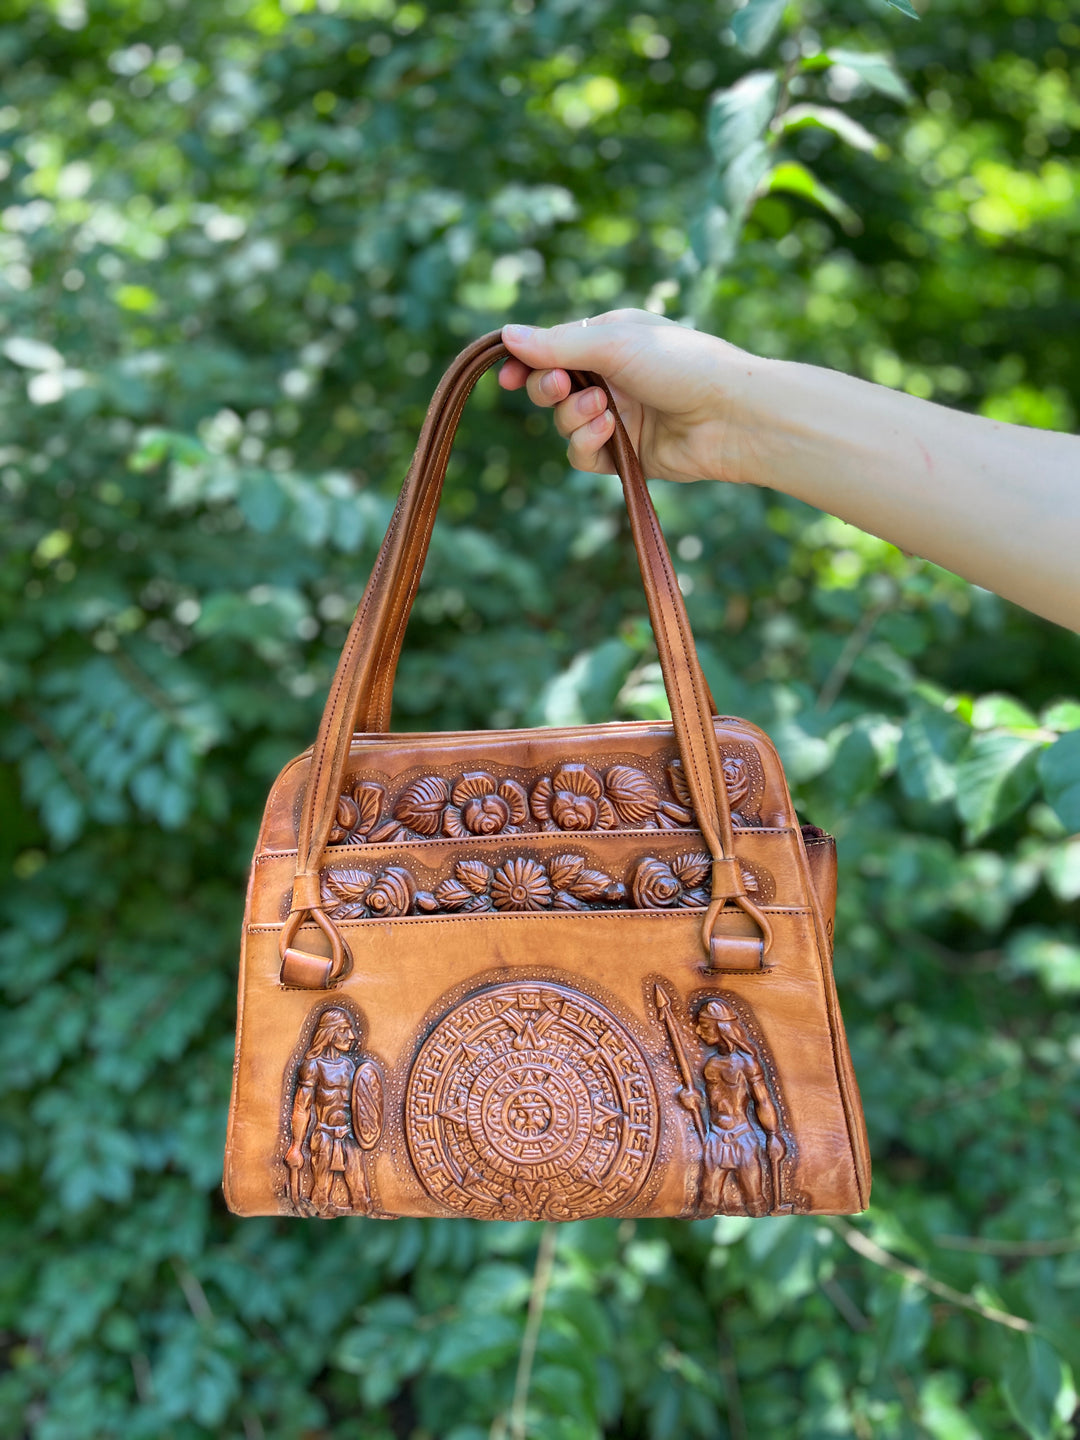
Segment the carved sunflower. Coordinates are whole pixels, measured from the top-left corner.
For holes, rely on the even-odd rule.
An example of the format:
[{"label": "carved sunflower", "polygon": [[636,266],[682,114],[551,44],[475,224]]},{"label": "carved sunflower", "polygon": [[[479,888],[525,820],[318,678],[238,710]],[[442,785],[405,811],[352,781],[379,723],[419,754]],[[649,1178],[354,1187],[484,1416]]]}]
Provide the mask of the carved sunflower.
[{"label": "carved sunflower", "polygon": [[550,907],[553,896],[550,880],[543,866],[533,860],[519,857],[508,861],[496,869],[491,885],[491,898],[496,908],[502,910],[538,910]]},{"label": "carved sunflower", "polygon": [[467,773],[455,784],[443,816],[442,827],[445,834],[459,838],[467,834],[486,835],[504,832],[515,834],[528,819],[528,803],[525,790],[518,782],[508,779],[498,782],[491,776],[482,772]]}]

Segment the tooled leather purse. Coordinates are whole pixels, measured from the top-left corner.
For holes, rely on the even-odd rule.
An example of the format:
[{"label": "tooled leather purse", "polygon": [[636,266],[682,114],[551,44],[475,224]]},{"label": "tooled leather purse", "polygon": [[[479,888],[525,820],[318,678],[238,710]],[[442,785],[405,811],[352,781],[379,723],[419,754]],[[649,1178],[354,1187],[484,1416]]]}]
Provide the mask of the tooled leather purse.
[{"label": "tooled leather purse", "polygon": [[[667,550],[633,446],[617,416],[613,442],[673,720],[453,734],[390,734],[392,683],[461,410],[478,377],[508,354],[495,331],[458,356],[435,391],[406,481],[338,665],[314,747],[287,765],[270,792],[252,866],[243,930],[235,1069],[225,1164],[226,1202],[239,1215],[455,1216],[505,1220],[857,1212],[868,1204],[870,1170],[864,1122],[831,973],[836,854],[831,838],[797,822],[777,752],[760,728],[715,714]],[[573,374],[575,388],[604,383],[597,375]]]}]

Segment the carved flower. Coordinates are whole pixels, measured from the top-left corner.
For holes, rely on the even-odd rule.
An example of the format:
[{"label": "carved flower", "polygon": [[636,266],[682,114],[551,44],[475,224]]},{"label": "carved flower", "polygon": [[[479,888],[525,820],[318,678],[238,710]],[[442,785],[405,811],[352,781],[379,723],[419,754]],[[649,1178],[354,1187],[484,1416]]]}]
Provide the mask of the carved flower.
[{"label": "carved flower", "polygon": [[[711,857],[703,851],[676,855],[669,863],[650,856],[639,863],[632,882],[632,899],[635,906],[642,909],[705,908],[710,902],[710,888]],[[757,876],[751,869],[742,868],[742,879],[748,895],[759,895],[762,889]]]},{"label": "carved flower", "polygon": [[723,772],[730,806],[736,810],[748,796],[750,789],[750,779],[745,761],[737,757],[726,757],[723,761]]},{"label": "carved flower", "polygon": [[444,811],[450,799],[450,791],[446,780],[438,776],[427,776],[413,782],[400,795],[394,808],[394,816],[404,826],[425,838],[437,835],[442,830]]},{"label": "carved flower", "polygon": [[411,876],[404,868],[390,866],[377,875],[358,869],[327,870],[322,876],[320,889],[322,902],[327,914],[338,920],[375,917],[392,918],[407,914],[412,906],[416,888]]},{"label": "carved flower", "polygon": [[366,903],[372,915],[384,918],[391,918],[405,915],[411,907],[415,891],[415,884],[409,872],[400,867],[387,867],[366,895]]},{"label": "carved flower", "polygon": [[614,828],[616,817],[610,801],[605,797],[602,782],[593,770],[581,764],[569,764],[561,767],[551,779],[544,777],[533,788],[531,799],[533,814],[545,827],[573,831]]},{"label": "carved flower", "polygon": [[445,834],[459,838],[467,833],[485,835],[503,832],[515,833],[528,819],[528,801],[523,787],[515,781],[507,779],[497,782],[485,772],[467,773],[455,784],[443,817],[443,829]]},{"label": "carved flower", "polygon": [[658,858],[647,858],[638,863],[632,883],[632,895],[635,908],[646,909],[674,908],[678,906],[682,895],[682,886],[670,866]]},{"label": "carved flower", "polygon": [[385,791],[383,786],[375,782],[365,781],[357,784],[351,792],[340,795],[335,818],[335,824],[330,833],[329,843],[361,843],[369,838],[377,823],[385,801]]},{"label": "carved flower", "polygon": [[[728,800],[734,823],[745,826],[758,824],[757,820],[740,812],[739,807],[749,797],[751,782],[746,761],[740,757],[723,757],[722,766]],[[661,811],[682,824],[692,821],[692,804],[690,794],[681,760],[675,760],[667,769],[668,778],[679,805],[661,805]],[[685,814],[686,820],[677,820],[680,813]]]},{"label": "carved flower", "polygon": [[613,766],[607,772],[605,778],[605,790],[617,817],[624,825],[638,828],[656,823],[656,817],[660,802],[659,794],[653,781],[642,771],[626,766]]},{"label": "carved flower", "polygon": [[553,896],[552,887],[544,867],[534,860],[518,857],[507,862],[496,869],[491,886],[491,898],[496,908],[502,910],[540,910],[551,905]]}]

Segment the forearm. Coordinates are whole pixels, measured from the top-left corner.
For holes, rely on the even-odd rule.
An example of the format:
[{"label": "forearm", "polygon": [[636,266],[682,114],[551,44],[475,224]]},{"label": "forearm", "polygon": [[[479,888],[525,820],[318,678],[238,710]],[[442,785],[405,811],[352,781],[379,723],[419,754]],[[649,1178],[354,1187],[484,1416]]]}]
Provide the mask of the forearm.
[{"label": "forearm", "polygon": [[1063,625],[1080,628],[1080,583],[1077,578],[1080,543],[1080,439],[996,422],[955,411],[822,368],[788,362],[754,361],[742,385],[743,428],[739,479],[781,490],[926,558]]}]

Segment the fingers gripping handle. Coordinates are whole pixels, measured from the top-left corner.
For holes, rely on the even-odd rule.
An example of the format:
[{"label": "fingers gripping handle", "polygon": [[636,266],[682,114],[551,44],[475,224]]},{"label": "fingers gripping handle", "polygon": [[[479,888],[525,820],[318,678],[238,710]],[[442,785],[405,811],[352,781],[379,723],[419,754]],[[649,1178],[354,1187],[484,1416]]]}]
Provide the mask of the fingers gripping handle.
[{"label": "fingers gripping handle", "polygon": [[[283,974],[323,976],[318,985],[331,984],[344,972],[348,955],[337,928],[306,892],[309,877],[316,876],[334,819],[354,730],[379,734],[388,728],[394,674],[404,632],[430,540],[453,439],[467,397],[482,374],[509,354],[496,331],[469,345],[447,370],[432,399],[401,494],[337,667],[313,751],[298,833],[297,873],[299,901],[281,935]],[[714,861],[730,861],[733,853],[731,816],[712,717],[713,704],[697,658],[687,614],[639,461],[604,380],[595,374],[570,372],[575,390],[598,384],[605,391],[616,426],[610,443],[621,479],[685,776],[697,822]],[[748,902],[738,865],[714,863],[712,895],[702,942],[709,957],[715,917],[730,899],[764,923],[764,917]],[[288,962],[285,954],[300,957],[291,944],[305,915],[310,915],[331,942],[330,964],[316,955]]]}]

